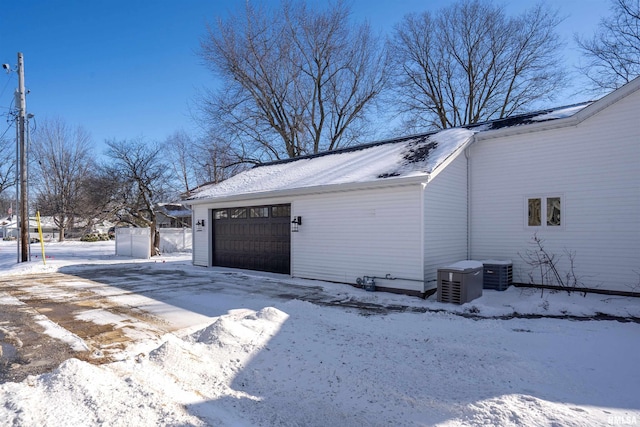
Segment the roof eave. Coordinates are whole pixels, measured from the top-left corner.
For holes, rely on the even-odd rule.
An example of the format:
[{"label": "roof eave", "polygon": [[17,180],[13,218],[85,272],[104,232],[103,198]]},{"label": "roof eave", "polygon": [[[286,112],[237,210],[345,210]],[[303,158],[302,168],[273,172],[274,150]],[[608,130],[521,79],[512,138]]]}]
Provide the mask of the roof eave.
[{"label": "roof eave", "polygon": [[297,196],[306,195],[371,189],[386,188],[423,184],[429,181],[430,174],[426,173],[415,176],[382,178],[372,181],[321,185],[315,186],[301,187],[289,189],[258,192],[236,194],[227,196],[188,200],[185,203],[193,205],[199,205],[213,203],[231,202],[250,201],[269,198],[292,198]]},{"label": "roof eave", "polygon": [[637,91],[640,90],[640,76],[587,106],[571,116],[559,119],[555,119],[517,126],[479,132],[476,135],[476,140],[481,140],[515,135],[539,131],[543,131],[565,127],[575,126],[615,103]]},{"label": "roof eave", "polygon": [[580,122],[592,116],[624,98],[632,94],[640,89],[640,77],[636,77],[636,78],[596,101],[578,112],[574,115]]},{"label": "roof eave", "polygon": [[477,141],[501,137],[505,137],[533,132],[542,131],[577,125],[579,123],[583,120],[579,119],[576,114],[569,117],[544,121],[516,126],[503,128],[494,130],[490,130],[479,132],[475,136]]}]

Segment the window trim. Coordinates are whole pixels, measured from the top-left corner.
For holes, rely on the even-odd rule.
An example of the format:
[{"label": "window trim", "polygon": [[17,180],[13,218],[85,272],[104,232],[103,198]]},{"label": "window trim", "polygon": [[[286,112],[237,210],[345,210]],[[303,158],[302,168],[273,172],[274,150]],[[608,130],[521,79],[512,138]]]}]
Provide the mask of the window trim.
[{"label": "window trim", "polygon": [[[271,216],[275,218],[278,218],[291,217],[291,205],[289,204],[279,204],[277,205],[272,205],[270,206]],[[284,207],[288,208],[286,214],[282,214],[279,212],[274,212],[274,208],[286,208]]]},{"label": "window trim", "polygon": [[[248,208],[248,217],[252,219],[270,218],[270,210],[268,206],[252,206]],[[257,215],[255,214],[260,211],[260,212],[266,213],[266,215]]]},{"label": "window trim", "polygon": [[[532,194],[524,197],[523,205],[524,209],[523,218],[524,216],[524,228],[528,230],[532,229],[537,230],[543,229],[546,230],[562,230],[565,228],[566,220],[566,199],[563,193],[548,193],[544,194]],[[548,218],[547,216],[548,208],[548,199],[553,199],[555,198],[560,199],[560,225],[547,225]],[[532,199],[540,199],[540,215],[541,225],[529,225],[529,201]]]},{"label": "window trim", "polygon": [[[525,223],[527,227],[540,227],[543,223],[542,219],[543,217],[543,207],[544,201],[543,203],[544,197],[527,197],[526,200],[525,213],[526,219]],[[539,219],[539,225],[534,225],[530,224],[530,216],[531,218],[530,212],[533,200],[538,202],[538,207],[540,211],[538,215],[536,215],[538,221]]]},{"label": "window trim", "polygon": [[214,218],[214,220],[225,220],[229,219],[229,214],[228,209],[215,209],[213,214]]},{"label": "window trim", "polygon": [[[246,219],[248,218],[248,211],[247,213],[248,208],[246,207],[238,207],[236,208],[230,208],[229,211],[229,217],[231,220]],[[239,214],[237,213],[242,212],[242,214],[237,215]]]},{"label": "window trim", "polygon": [[[292,206],[288,203],[281,203],[277,204],[240,206],[235,206],[223,208],[217,208],[211,209],[211,217],[213,221],[226,220],[251,219],[263,219],[272,217],[287,218],[291,218]],[[266,215],[258,216],[251,212],[255,209],[260,210]],[[284,213],[282,212],[278,212],[276,210],[286,208]],[[244,211],[243,214],[235,215],[242,211]],[[273,212],[277,212],[275,216]]]}]

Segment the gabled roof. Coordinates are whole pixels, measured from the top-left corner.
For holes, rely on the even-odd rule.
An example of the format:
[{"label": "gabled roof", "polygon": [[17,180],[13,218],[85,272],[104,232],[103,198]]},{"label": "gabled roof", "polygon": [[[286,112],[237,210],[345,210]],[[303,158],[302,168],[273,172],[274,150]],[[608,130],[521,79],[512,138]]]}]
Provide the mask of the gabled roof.
[{"label": "gabled roof", "polygon": [[[634,93],[640,91],[640,76],[636,78],[596,101],[592,101],[558,108],[544,112],[533,113],[534,115],[531,119],[527,119],[525,114],[516,126],[511,125],[490,127],[485,129],[477,134],[476,140],[488,139],[500,136],[508,136],[521,133],[528,133],[542,130],[546,130],[568,126],[575,126],[607,108],[613,104]],[[496,121],[497,123],[511,120],[513,118],[507,118]],[[529,126],[518,126],[525,124]]]},{"label": "gabled roof", "polygon": [[561,107],[512,116],[487,122],[480,125],[482,131],[496,130],[505,128],[539,123],[570,117],[590,105],[592,101],[585,102]]},{"label": "gabled roof", "polygon": [[222,200],[231,200],[311,191],[315,189],[339,186],[363,187],[367,184],[391,185],[407,181],[416,182],[425,181],[453,155],[473,140],[476,134],[480,140],[487,137],[532,131],[562,126],[573,125],[582,121],[621,99],[640,89],[640,77],[632,81],[597,101],[577,104],[494,120],[469,126],[376,142],[334,151],[279,161],[257,166],[218,184],[205,185],[197,189],[188,202],[194,203],[211,199]]},{"label": "gabled roof", "polygon": [[191,211],[188,207],[181,203],[157,203],[158,212],[164,214],[168,216],[179,217],[191,217]]},{"label": "gabled roof", "polygon": [[378,181],[390,182],[402,178],[421,177],[425,179],[452,154],[470,140],[475,131],[463,128],[457,128],[379,142],[340,150],[260,165],[239,174],[221,183],[202,187],[190,200],[221,198],[246,194],[262,194],[304,188],[320,187],[356,183],[368,183]]},{"label": "gabled roof", "polygon": [[[52,217],[41,217],[40,223],[43,229],[58,228],[55,224]],[[0,227],[8,229],[14,229],[20,226],[15,218],[9,221],[2,221]],[[31,217],[28,222],[29,222],[29,228],[37,228],[37,221],[35,218]]]}]

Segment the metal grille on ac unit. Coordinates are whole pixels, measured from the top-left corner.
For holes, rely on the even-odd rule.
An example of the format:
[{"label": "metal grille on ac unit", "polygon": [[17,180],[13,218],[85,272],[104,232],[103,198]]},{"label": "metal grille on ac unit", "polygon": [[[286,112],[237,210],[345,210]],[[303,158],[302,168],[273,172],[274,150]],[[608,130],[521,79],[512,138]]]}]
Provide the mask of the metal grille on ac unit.
[{"label": "metal grille on ac unit", "polygon": [[512,262],[509,260],[502,261],[498,260],[485,260],[483,263],[483,289],[490,289],[500,291],[506,290],[513,282],[513,273]]}]

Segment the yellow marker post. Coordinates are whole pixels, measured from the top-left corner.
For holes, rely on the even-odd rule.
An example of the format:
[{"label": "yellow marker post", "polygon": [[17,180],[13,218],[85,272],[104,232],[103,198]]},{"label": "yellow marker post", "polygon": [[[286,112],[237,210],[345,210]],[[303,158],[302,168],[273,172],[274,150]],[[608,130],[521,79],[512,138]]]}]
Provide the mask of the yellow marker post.
[{"label": "yellow marker post", "polygon": [[37,211],[36,214],[37,223],[39,235],[39,238],[41,246],[43,264],[46,265],[45,251],[43,237],[41,224],[39,211]]}]

